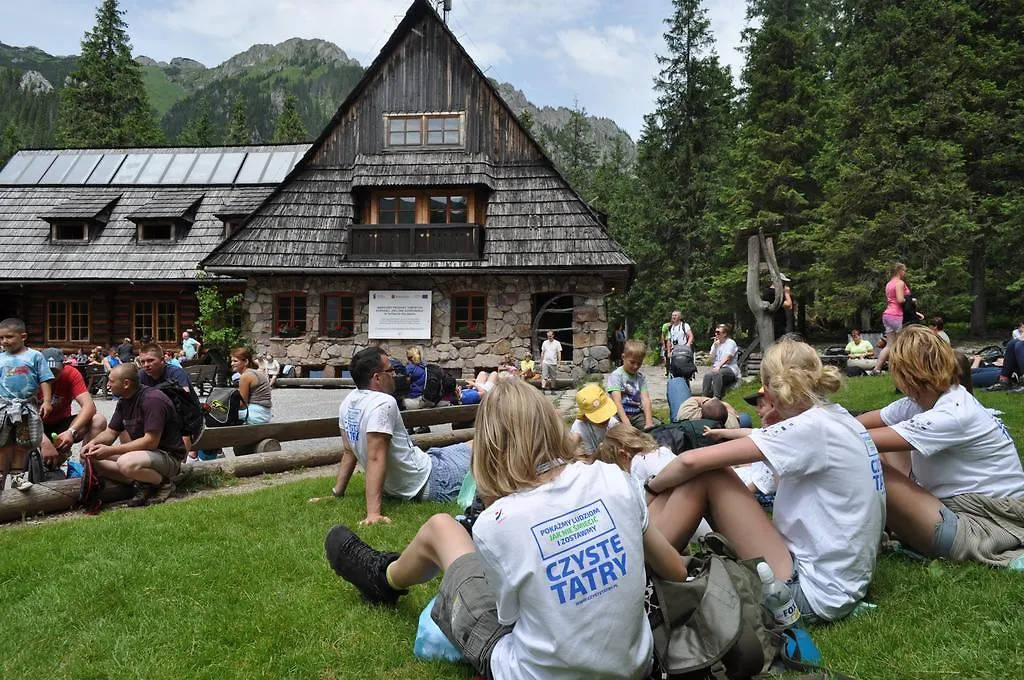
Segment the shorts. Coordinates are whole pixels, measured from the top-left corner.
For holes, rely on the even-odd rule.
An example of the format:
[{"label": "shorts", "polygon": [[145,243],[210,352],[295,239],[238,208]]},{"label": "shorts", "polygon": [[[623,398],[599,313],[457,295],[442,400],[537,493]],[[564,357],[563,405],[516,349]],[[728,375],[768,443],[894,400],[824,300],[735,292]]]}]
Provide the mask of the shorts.
[{"label": "shorts", "polygon": [[497,617],[496,590],[488,583],[478,554],[474,552],[459,556],[444,574],[431,614],[432,619],[471,665],[486,678],[491,678],[490,665],[491,654],[497,642],[512,631],[513,626],[500,624]]},{"label": "shorts", "polygon": [[558,367],[557,364],[542,364],[542,376],[545,381],[549,380],[552,381],[556,380]]},{"label": "shorts", "polygon": [[14,422],[6,410],[0,411],[0,447],[14,445],[28,449],[34,449],[40,447],[43,431],[43,425],[36,406],[30,403],[24,403],[20,422]]},{"label": "shorts", "polygon": [[903,325],[903,319],[902,315],[897,317],[895,316],[890,316],[882,315],[882,321],[884,329],[884,336],[889,340],[891,340],[892,335],[900,330]]},{"label": "shorts", "polygon": [[159,450],[152,450],[143,452],[148,456],[149,463],[146,467],[157,472],[168,480],[178,475],[180,472],[182,461],[176,457],[166,452]]},{"label": "shorts", "polygon": [[73,415],[50,423],[43,423],[44,435],[48,438],[52,438],[54,434],[58,435],[68,430],[71,426],[75,418]]},{"label": "shorts", "polygon": [[800,612],[800,617],[805,624],[817,624],[826,621],[816,615],[805,595],[803,594],[799,580],[799,575],[795,567],[795,559],[794,561],[794,571],[790,579],[785,584],[791,588],[794,603],[796,604]]},{"label": "shorts", "polygon": [[951,552],[956,535],[959,519],[956,513],[944,504],[940,504],[940,517],[934,528],[930,557],[941,558],[948,558]]},{"label": "shorts", "polygon": [[429,448],[426,452],[432,463],[430,474],[423,488],[417,496],[417,500],[436,502],[449,502],[457,499],[465,476],[469,469],[472,452],[471,446],[466,443],[460,443],[449,446]]}]

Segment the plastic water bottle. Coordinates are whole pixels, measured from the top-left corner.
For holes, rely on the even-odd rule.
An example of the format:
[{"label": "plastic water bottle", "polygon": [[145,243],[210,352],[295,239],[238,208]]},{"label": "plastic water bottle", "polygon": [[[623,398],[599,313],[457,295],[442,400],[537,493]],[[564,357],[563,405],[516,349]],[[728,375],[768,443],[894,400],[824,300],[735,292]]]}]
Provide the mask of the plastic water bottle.
[{"label": "plastic water bottle", "polygon": [[800,610],[794,601],[791,588],[783,582],[775,578],[774,574],[770,566],[764,562],[759,562],[757,566],[757,572],[762,584],[763,597],[765,606],[770,610],[777,624],[783,627],[788,628],[795,626],[800,619]]}]

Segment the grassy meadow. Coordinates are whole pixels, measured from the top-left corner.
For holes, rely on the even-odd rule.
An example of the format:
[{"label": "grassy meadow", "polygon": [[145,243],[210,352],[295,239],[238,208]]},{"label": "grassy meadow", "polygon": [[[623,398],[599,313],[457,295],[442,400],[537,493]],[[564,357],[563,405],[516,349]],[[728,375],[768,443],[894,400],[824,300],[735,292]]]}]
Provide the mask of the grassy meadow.
[{"label": "grassy meadow", "polygon": [[[418,587],[393,610],[364,606],[353,589],[332,574],[323,556],[322,538],[334,523],[356,524],[363,516],[362,476],[355,477],[348,498],[309,504],[307,498],[326,494],[330,478],[299,481],[245,494],[206,497],[139,510],[114,509],[96,516],[0,529],[0,626],[5,644],[0,660],[0,676],[7,678],[68,678],[88,680],[111,678],[318,678],[468,679],[473,675],[466,666],[418,661],[412,653],[417,617],[437,586]],[[893,556],[882,557],[869,598],[878,608],[858,618],[812,631],[830,667],[859,678],[1024,678],[1024,576],[974,565],[924,564]],[[456,511],[456,507],[388,503],[385,510],[395,524],[359,530],[361,535],[377,547],[399,550],[433,510]],[[888,376],[851,380],[837,399],[853,411],[881,406],[896,396]],[[984,404],[1005,411],[1004,420],[1018,442],[1024,442],[1024,397],[981,393]],[[745,409],[741,398],[757,386],[734,389],[728,400]]]}]

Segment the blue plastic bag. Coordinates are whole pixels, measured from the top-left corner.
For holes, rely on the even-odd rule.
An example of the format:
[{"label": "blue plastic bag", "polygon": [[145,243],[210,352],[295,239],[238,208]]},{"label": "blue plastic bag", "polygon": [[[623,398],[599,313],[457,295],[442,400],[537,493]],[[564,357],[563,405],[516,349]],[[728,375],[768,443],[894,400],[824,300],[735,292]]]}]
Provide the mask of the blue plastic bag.
[{"label": "blue plastic bag", "polygon": [[414,653],[416,657],[426,660],[444,660],[454,662],[462,662],[463,658],[461,654],[447,638],[430,616],[436,597],[431,599],[419,616],[417,632],[414,644]]}]

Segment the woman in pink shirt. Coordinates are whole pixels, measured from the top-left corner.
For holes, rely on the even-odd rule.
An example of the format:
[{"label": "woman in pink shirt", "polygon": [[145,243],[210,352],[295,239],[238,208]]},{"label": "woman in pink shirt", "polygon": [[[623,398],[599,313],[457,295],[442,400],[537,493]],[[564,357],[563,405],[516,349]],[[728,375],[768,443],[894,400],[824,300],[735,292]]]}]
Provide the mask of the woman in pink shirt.
[{"label": "woman in pink shirt", "polygon": [[905,301],[910,295],[910,291],[905,281],[906,273],[906,264],[897,261],[892,267],[890,279],[886,285],[885,289],[887,305],[882,315],[882,320],[887,346],[880,351],[872,374],[881,371],[887,360],[893,336],[903,326],[903,306]]}]

